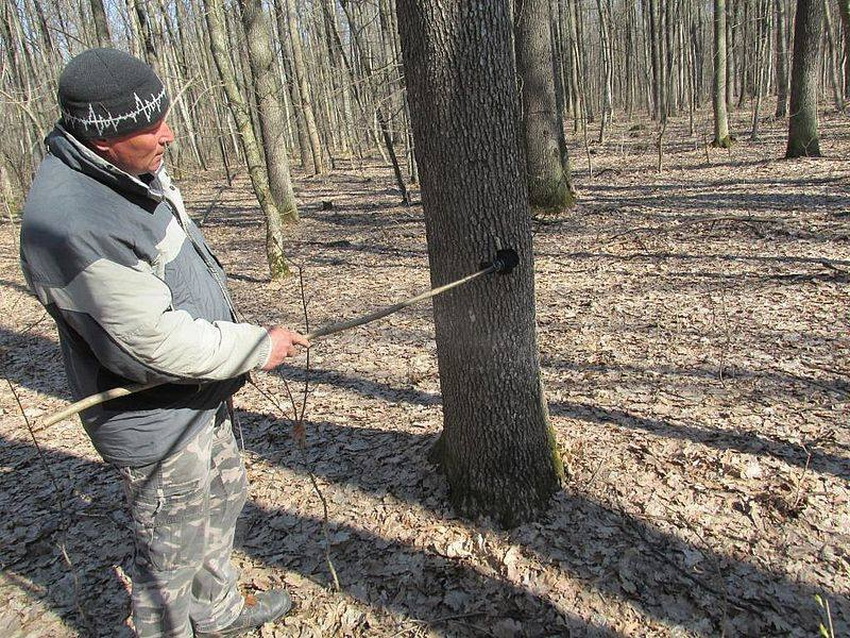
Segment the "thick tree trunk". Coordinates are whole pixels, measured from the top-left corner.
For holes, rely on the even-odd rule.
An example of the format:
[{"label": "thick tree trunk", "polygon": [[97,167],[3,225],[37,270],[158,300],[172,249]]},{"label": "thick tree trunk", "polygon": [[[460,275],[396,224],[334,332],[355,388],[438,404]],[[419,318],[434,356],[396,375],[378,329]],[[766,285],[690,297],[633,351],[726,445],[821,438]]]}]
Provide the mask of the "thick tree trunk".
[{"label": "thick tree trunk", "polygon": [[251,181],[266,222],[266,249],[271,279],[284,277],[290,273],[283,251],[283,239],[281,233],[280,214],[270,194],[265,166],[253,127],[247,103],[239,91],[228,53],[221,0],[204,0],[206,18],[212,54],[228,100],[228,104],[237,126]]},{"label": "thick tree trunk", "polygon": [[541,387],[535,323],[533,260],[528,200],[520,139],[520,119],[508,0],[476,4],[461,0],[398,0],[399,22],[426,221],[432,284],[440,285],[471,271],[492,257],[498,247],[515,248],[521,263],[511,275],[483,278],[454,295],[435,299],[434,309],[445,428],[432,456],[446,473],[454,506],[465,516],[487,516],[507,527],[533,518],[559,488],[563,472]]},{"label": "thick tree trunk", "polygon": [[785,158],[805,156],[820,156],[817,113],[818,95],[818,81],[821,60],[820,45],[824,12],[822,4],[823,0],[798,0],[795,17],[793,62],[791,81],[790,109],[788,141]]},{"label": "thick tree trunk", "polygon": [[254,89],[259,111],[259,119],[263,142],[263,150],[268,177],[270,192],[279,215],[269,221],[273,225],[272,234],[282,237],[282,230],[276,226],[280,223],[298,223],[299,217],[294,193],[292,187],[285,134],[286,128],[283,108],[282,89],[270,44],[270,32],[267,18],[261,0],[241,0],[242,17],[254,81]]},{"label": "thick tree trunk", "polygon": [[727,98],[727,36],[726,13],[725,0],[714,0],[714,67],[713,88],[714,134],[713,146],[728,148],[731,144],[728,126]]},{"label": "thick tree trunk", "polygon": [[563,130],[556,102],[549,6],[548,0],[516,0],[515,24],[516,36],[516,57],[521,89],[529,198],[531,206],[544,212],[558,212],[573,205],[575,200],[566,148],[562,148]]}]

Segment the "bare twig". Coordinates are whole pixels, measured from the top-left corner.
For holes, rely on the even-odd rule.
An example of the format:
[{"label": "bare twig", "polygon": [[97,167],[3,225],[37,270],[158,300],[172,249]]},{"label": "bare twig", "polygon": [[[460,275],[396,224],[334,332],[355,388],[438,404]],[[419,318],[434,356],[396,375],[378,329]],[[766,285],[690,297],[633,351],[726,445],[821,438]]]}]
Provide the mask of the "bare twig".
[{"label": "bare twig", "polygon": [[58,483],[49,465],[35,434],[34,429],[31,424],[15,387],[11,381],[6,377],[6,381],[10,389],[21,414],[43,467],[49,478],[53,486],[56,493],[56,503],[63,517],[65,513],[64,504],[64,500],[59,496],[61,491]]},{"label": "bare twig", "polygon": [[[303,454],[306,450],[306,437],[304,424],[310,384],[310,351],[308,348],[306,355],[304,387],[300,405],[296,399],[287,380],[282,378],[291,407],[293,416],[293,436],[299,449]],[[323,512],[323,533],[325,544],[325,559],[332,578],[335,590],[341,590],[339,579],[331,555],[331,544],[329,526],[329,508],[325,497],[312,470],[308,468],[307,473],[314,490],[322,504]],[[298,266],[300,292],[305,324],[305,331],[310,335],[309,327],[308,304],[306,297],[302,267]],[[252,377],[249,381],[265,398],[271,402],[285,418],[286,412],[274,396],[258,386]]]},{"label": "bare twig", "polygon": [[801,446],[806,454],[807,455],[805,465],[796,484],[794,500],[791,509],[791,511],[797,512],[801,497],[802,486],[809,469],[812,457],[812,453],[806,445],[802,444]]},{"label": "bare twig", "polygon": [[57,541],[57,545],[67,566],[74,580],[74,604],[84,626],[90,635],[95,635],[94,627],[82,603],[82,588],[78,571],[67,551],[65,540],[68,528],[68,518],[65,503],[66,499],[62,495],[62,491],[38,441],[31,423],[26,413],[14,384],[7,378],[5,379],[15,400],[28,431],[41,463],[54,488],[55,503],[60,515],[59,537]]}]

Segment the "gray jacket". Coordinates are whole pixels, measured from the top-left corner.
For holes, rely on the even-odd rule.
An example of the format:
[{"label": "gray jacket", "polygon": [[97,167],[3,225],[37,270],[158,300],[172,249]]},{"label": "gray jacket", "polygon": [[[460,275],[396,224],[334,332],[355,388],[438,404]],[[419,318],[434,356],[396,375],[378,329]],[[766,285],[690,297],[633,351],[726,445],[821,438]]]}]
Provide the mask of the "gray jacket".
[{"label": "gray jacket", "polygon": [[28,284],[57,324],[69,385],[75,399],[118,386],[141,382],[163,382],[160,387],[85,410],[80,417],[95,447],[104,459],[117,465],[136,466],[152,463],[183,447],[193,434],[211,419],[216,409],[244,383],[244,373],[266,362],[271,345],[265,328],[236,321],[220,264],[185,211],[181,197],[163,169],[148,181],[133,177],[111,165],[57,126],[47,139],[49,154],[39,167],[25,205],[21,227],[21,265]]}]

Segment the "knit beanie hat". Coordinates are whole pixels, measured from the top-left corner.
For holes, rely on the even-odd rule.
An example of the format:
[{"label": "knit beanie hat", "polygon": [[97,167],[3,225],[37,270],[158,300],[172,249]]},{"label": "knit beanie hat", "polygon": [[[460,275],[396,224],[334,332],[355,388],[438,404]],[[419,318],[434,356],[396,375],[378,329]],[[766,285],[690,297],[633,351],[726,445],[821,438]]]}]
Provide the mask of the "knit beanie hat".
[{"label": "knit beanie hat", "polygon": [[164,85],[148,64],[122,51],[106,48],[96,48],[85,51],[69,61],[59,77],[58,98],[62,123],[65,129],[81,140],[117,137],[150,127],[166,115],[169,104],[169,99]]}]

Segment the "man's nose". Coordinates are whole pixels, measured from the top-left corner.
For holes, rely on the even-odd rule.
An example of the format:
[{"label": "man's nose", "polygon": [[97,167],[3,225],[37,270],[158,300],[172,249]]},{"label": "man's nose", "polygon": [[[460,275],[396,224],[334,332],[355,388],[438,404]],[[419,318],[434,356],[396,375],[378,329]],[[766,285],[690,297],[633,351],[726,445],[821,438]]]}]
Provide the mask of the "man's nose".
[{"label": "man's nose", "polygon": [[173,132],[169,125],[164,121],[163,121],[161,126],[158,132],[158,140],[160,144],[164,145],[169,144],[174,141],[175,137]]}]

